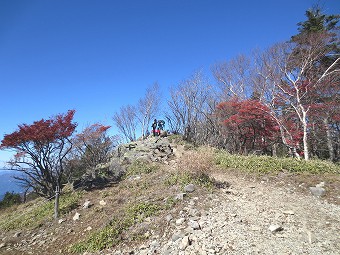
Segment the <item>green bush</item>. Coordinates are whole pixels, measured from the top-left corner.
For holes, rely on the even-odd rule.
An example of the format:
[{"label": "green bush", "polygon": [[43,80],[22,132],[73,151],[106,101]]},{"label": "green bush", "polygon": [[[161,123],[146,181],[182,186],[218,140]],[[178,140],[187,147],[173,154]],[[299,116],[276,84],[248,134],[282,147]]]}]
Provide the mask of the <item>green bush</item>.
[{"label": "green bush", "polygon": [[168,186],[179,185],[183,188],[185,186],[192,183],[206,188],[210,190],[214,187],[215,183],[213,179],[208,175],[204,173],[197,173],[183,172],[179,172],[177,173],[173,173],[168,176],[165,181],[164,184]]},{"label": "green bush", "polygon": [[20,204],[21,202],[21,198],[20,194],[11,192],[6,192],[3,199],[0,202],[0,208],[5,208],[10,207],[16,204]]},{"label": "green bush", "polygon": [[216,154],[215,159],[215,163],[220,166],[224,168],[231,169],[237,169],[257,173],[268,173],[281,171],[285,171],[293,173],[310,173],[314,174],[323,173],[340,173],[340,166],[331,162],[327,161],[317,160],[308,160],[308,161],[291,158],[281,158],[266,156],[258,156],[252,155],[248,156],[236,155],[232,155],[226,152],[221,151]]}]

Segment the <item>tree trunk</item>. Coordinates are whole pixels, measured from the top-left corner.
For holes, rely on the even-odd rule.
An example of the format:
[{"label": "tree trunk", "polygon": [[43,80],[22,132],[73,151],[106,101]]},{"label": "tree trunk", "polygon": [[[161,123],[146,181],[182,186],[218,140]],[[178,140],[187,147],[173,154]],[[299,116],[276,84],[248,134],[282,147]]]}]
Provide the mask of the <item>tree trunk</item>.
[{"label": "tree trunk", "polygon": [[329,126],[328,118],[326,116],[323,120],[326,132],[327,145],[329,152],[329,160],[334,161],[335,158],[334,149],[333,145],[331,132]]},{"label": "tree trunk", "polygon": [[305,160],[309,160],[309,154],[308,145],[308,141],[307,128],[306,111],[304,111],[302,112],[303,120],[302,118],[303,132],[303,144],[304,158]]},{"label": "tree trunk", "polygon": [[275,142],[272,146],[272,155],[273,157],[277,157],[277,145]]}]

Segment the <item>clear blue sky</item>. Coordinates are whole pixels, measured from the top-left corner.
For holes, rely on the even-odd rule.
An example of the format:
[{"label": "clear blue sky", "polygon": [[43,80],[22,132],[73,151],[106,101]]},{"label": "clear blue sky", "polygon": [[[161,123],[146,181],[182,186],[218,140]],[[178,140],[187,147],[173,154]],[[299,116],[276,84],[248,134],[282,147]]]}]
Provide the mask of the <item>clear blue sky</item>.
[{"label": "clear blue sky", "polygon": [[[306,19],[303,13],[317,1],[307,0],[266,0],[262,1],[192,0],[137,0],[133,1],[123,0],[53,0],[0,0],[0,139],[6,134],[15,131],[18,124],[28,123],[60,113],[64,113],[69,109],[76,109],[75,121],[79,124],[80,129],[86,125],[96,122],[112,125],[111,117],[122,105],[135,104],[143,94],[147,86],[158,81],[165,96],[169,87],[190,76],[195,71],[202,68],[207,74],[211,65],[218,61],[227,60],[241,53],[247,53],[256,48],[266,48],[277,42],[286,41],[297,32],[297,23]],[[327,14],[340,13],[340,0],[325,0],[319,2]],[[10,153],[0,151],[0,164],[9,159]]]}]

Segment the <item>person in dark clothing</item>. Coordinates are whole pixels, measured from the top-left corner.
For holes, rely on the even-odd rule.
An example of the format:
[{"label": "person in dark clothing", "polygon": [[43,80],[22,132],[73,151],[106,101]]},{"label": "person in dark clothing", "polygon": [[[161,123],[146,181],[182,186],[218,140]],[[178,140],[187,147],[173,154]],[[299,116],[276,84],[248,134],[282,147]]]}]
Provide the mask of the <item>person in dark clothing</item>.
[{"label": "person in dark clothing", "polygon": [[163,131],[165,123],[165,121],[163,120],[159,120],[158,122],[158,126],[160,131]]},{"label": "person in dark clothing", "polygon": [[157,119],[154,119],[154,121],[151,126],[152,127],[152,131],[153,135],[154,136],[158,135],[156,133],[157,123]]}]

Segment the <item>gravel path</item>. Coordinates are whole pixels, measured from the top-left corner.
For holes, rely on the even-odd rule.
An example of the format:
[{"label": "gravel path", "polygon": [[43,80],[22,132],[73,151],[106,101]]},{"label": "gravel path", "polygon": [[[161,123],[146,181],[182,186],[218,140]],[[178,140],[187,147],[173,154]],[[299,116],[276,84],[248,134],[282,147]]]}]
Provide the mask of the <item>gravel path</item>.
[{"label": "gravel path", "polygon": [[[195,191],[191,195],[191,199],[183,202],[188,204],[183,210],[176,215],[168,215],[167,219],[170,223],[170,232],[164,237],[155,236],[148,243],[128,252],[113,252],[109,254],[164,254],[168,255],[177,254],[272,254],[340,254],[340,206],[332,204],[311,195],[305,195],[295,192],[291,186],[281,188],[275,187],[268,183],[262,182],[252,182],[235,177],[219,175],[214,177],[221,180],[226,180],[232,185],[228,188],[223,189],[203,199],[195,196]],[[201,209],[208,205],[208,209]]]}]

